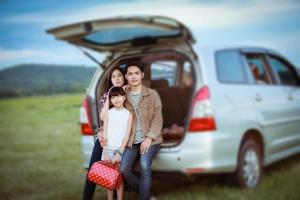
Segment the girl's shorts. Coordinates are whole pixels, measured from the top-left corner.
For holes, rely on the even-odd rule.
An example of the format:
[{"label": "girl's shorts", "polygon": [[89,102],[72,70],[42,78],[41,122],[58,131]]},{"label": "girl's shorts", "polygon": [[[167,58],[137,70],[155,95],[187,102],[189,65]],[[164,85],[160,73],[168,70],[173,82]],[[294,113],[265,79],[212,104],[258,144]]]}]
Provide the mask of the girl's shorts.
[{"label": "girl's shorts", "polygon": [[[116,153],[117,155],[117,149],[107,149],[107,150],[110,160],[112,160],[112,158],[113,158]],[[104,153],[102,153],[101,160],[104,160]],[[122,160],[122,155],[121,158]]]}]

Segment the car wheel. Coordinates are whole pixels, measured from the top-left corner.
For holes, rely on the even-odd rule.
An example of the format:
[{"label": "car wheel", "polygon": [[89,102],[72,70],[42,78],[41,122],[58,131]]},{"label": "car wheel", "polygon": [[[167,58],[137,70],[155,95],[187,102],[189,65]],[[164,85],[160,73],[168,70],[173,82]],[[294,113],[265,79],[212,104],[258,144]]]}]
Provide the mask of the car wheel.
[{"label": "car wheel", "polygon": [[254,188],[259,182],[262,176],[263,171],[262,166],[262,157],[261,150],[258,145],[256,141],[252,140],[246,140],[242,145],[242,146],[239,153],[237,170],[236,171],[234,175],[235,175],[235,179],[237,184],[241,187],[246,188]]}]

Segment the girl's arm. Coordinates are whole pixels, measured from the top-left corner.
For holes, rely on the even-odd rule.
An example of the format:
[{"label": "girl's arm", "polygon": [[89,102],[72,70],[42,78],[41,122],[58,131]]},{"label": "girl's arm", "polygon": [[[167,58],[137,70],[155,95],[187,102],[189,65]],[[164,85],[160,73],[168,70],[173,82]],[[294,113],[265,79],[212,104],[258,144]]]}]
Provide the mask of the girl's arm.
[{"label": "girl's arm", "polygon": [[129,113],[129,118],[127,124],[127,132],[124,139],[123,140],[121,147],[117,150],[117,152],[114,157],[112,161],[113,165],[116,162],[120,162],[121,160],[121,154],[122,156],[124,152],[126,147],[129,140],[130,135],[132,126],[132,115],[133,114]]},{"label": "girl's arm", "polygon": [[[104,138],[107,138],[107,132],[108,120],[108,116],[106,115],[103,120],[104,121],[103,128],[103,134]],[[110,162],[109,156],[107,150],[107,144],[104,146],[103,147],[104,160]]]}]

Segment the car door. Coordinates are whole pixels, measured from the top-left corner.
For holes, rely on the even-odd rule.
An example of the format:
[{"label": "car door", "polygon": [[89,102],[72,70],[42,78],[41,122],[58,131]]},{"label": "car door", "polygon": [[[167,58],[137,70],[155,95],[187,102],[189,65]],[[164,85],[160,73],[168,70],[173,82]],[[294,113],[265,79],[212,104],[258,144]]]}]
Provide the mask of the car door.
[{"label": "car door", "polygon": [[285,127],[285,131],[284,137],[281,138],[281,143],[285,146],[287,151],[292,150],[292,148],[295,148],[300,145],[300,95],[299,78],[296,71],[295,67],[287,61],[287,60],[280,56],[268,54],[268,60],[278,80],[278,86],[284,90],[284,98],[286,102],[285,107],[284,107],[287,113],[286,122],[284,123]]},{"label": "car door", "polygon": [[[274,160],[276,154],[284,150],[285,146],[281,139],[292,133],[287,133],[286,128],[287,130],[286,121],[288,120],[289,114],[285,107],[287,102],[285,89],[278,85],[275,78],[273,73],[267,61],[264,51],[257,52],[253,51],[251,52],[244,52],[244,57],[247,63],[253,74],[253,83],[250,88],[251,96],[256,115],[258,126],[263,136],[265,144],[265,148],[266,162],[270,162],[273,158]],[[254,66],[258,69],[254,70],[253,66]]]}]

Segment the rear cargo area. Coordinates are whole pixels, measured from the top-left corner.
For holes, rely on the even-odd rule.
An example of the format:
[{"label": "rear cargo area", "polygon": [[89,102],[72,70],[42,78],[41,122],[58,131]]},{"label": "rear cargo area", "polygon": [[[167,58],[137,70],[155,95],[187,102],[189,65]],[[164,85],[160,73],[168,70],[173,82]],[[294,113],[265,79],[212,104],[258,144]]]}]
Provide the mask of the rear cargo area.
[{"label": "rear cargo area", "polygon": [[164,123],[162,132],[164,140],[164,145],[174,145],[180,141],[183,138],[187,123],[188,123],[188,115],[189,111],[192,92],[193,87],[186,87],[170,86],[172,87],[158,88],[153,88],[157,91],[160,96],[162,103],[162,111]]},{"label": "rear cargo area", "polygon": [[[184,56],[176,52],[165,52],[163,53],[149,54],[140,56],[134,59],[140,59],[144,64],[145,62],[143,84],[157,91],[161,99],[162,104],[163,124],[162,134],[164,141],[161,147],[166,147],[173,146],[181,142],[188,127],[189,115],[190,108],[192,103],[192,99],[195,80],[194,72],[194,68],[191,62]],[[106,82],[111,69],[117,66],[125,67],[126,63],[126,58],[121,59],[115,64],[107,69],[99,82],[97,90],[97,102],[99,102],[101,95],[108,90]]]}]

